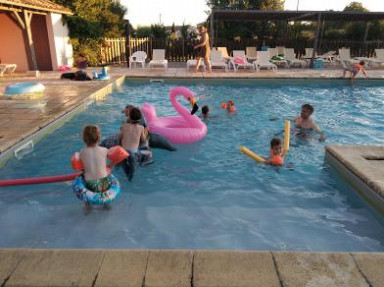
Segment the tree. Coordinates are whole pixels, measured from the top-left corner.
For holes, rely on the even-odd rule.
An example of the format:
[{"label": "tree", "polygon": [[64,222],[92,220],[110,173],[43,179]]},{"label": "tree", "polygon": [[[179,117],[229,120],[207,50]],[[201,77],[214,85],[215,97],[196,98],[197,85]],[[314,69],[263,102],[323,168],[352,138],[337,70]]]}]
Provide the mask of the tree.
[{"label": "tree", "polygon": [[74,53],[75,59],[80,54],[86,55],[88,61],[91,65],[95,65],[99,63],[101,59],[100,46],[103,42],[103,38],[108,37],[120,37],[124,34],[126,27],[124,16],[127,10],[116,0],[53,0],[53,1],[70,9],[75,14],[72,16],[66,16],[65,20],[68,25],[70,37],[74,47]]},{"label": "tree", "polygon": [[165,25],[159,24],[153,24],[155,25],[151,25],[151,33],[152,37],[159,39],[165,39],[167,38],[168,34],[164,26]]},{"label": "tree", "polygon": [[358,2],[352,2],[346,6],[343,11],[356,11],[365,12],[369,12],[369,10],[363,7],[362,3]]}]

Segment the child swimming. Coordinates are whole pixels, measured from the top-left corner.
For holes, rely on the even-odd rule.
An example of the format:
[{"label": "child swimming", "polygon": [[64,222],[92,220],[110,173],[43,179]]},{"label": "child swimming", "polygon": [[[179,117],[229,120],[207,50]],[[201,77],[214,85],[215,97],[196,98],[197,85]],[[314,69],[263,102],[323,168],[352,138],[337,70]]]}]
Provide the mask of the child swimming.
[{"label": "child swimming", "polygon": [[296,126],[305,130],[314,130],[318,133],[320,134],[320,141],[324,141],[326,137],[325,136],[325,135],[312,119],[311,116],[313,114],[314,110],[313,106],[309,104],[304,104],[303,106],[302,104],[301,112],[300,116],[296,117],[294,120],[294,122]]},{"label": "child swimming", "polygon": [[282,165],[285,157],[286,157],[286,155],[282,147],[282,141],[278,138],[273,138],[270,143],[270,158],[265,162],[272,165]]},{"label": "child swimming", "polygon": [[206,105],[202,107],[202,116],[205,118],[207,118],[209,114],[209,107]]},{"label": "child swimming", "polygon": [[233,100],[229,100],[226,102],[222,103],[222,108],[227,110],[228,112],[232,112],[236,111],[236,109],[235,104]]}]

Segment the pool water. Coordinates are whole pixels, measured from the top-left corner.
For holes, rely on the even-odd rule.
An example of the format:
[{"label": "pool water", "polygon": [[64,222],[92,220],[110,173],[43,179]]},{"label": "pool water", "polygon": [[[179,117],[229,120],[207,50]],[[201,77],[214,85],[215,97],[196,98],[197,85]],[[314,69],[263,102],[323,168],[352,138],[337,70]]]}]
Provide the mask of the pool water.
[{"label": "pool water", "polygon": [[[0,188],[0,247],[79,248],[172,248],[252,250],[335,251],[384,251],[384,220],[370,208],[348,184],[342,181],[324,161],[324,145],[329,144],[359,144],[384,145],[384,86],[376,84],[365,85],[357,84],[351,85],[343,81],[321,82],[278,82],[257,83],[248,81],[198,82],[177,82],[153,83],[128,81],[103,102],[98,102],[37,144],[32,152],[11,161],[0,171],[0,178],[14,178],[71,173],[70,158],[74,152],[82,148],[81,131],[85,124],[98,124],[101,128],[103,138],[117,132],[124,118],[121,111],[126,104],[141,105],[147,101],[155,106],[159,116],[176,114],[168,99],[169,90],[176,85],[185,85],[195,93],[200,107],[208,104],[212,112],[206,122],[208,129],[207,137],[196,143],[177,146],[178,152],[154,149],[154,164],[138,169],[132,182],[127,181],[122,169],[113,171],[122,185],[122,193],[109,210],[96,206],[89,212],[85,211],[81,202],[74,196],[70,182],[41,185]],[[283,139],[284,120],[298,116],[302,103],[312,103],[315,108],[314,117],[327,136],[326,142],[319,142],[317,134],[311,134],[306,138],[297,137],[293,126],[290,151],[283,168],[261,165],[238,151],[239,147],[243,145],[263,156],[268,156],[270,138],[277,136]],[[221,109],[221,103],[232,98],[237,108],[235,115]],[[180,97],[180,101],[188,108],[187,102]]]}]

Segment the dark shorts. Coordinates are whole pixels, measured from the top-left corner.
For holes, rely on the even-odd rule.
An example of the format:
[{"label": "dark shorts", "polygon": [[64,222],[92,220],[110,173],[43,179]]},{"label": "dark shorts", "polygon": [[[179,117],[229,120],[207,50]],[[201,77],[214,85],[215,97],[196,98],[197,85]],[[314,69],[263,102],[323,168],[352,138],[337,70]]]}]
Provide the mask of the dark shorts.
[{"label": "dark shorts", "polygon": [[210,53],[209,49],[208,49],[205,47],[201,47],[199,51],[199,56],[202,58],[208,58],[210,57]]}]

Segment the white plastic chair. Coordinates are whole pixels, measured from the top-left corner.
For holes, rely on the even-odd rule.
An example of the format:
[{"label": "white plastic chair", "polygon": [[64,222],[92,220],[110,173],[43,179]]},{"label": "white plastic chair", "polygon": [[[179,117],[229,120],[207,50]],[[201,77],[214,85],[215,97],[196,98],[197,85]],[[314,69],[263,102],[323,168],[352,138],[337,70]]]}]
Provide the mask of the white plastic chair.
[{"label": "white plastic chair", "polygon": [[288,61],[290,65],[290,66],[294,66],[298,64],[299,66],[304,67],[307,65],[307,62],[303,60],[297,59],[295,56],[294,49],[292,48],[285,48],[284,53],[284,59]]},{"label": "white plastic chair", "polygon": [[220,51],[213,49],[211,51],[210,57],[211,63],[211,67],[213,68],[215,67],[224,68],[225,71],[227,71],[228,66],[225,62],[225,61],[222,57],[222,55]]},{"label": "white plastic chair", "polygon": [[255,66],[256,70],[260,70],[260,68],[265,68],[275,70],[277,70],[277,66],[274,64],[270,62],[268,55],[268,51],[257,51],[257,60],[253,63]]},{"label": "white plastic chair", "polygon": [[[247,58],[244,51],[242,50],[234,50],[232,51],[233,57],[234,58],[230,60],[232,65],[233,65],[235,71],[237,71],[241,66],[244,70],[247,68],[249,68],[253,70],[255,69],[255,65],[252,64],[247,61]],[[236,62],[237,59],[239,59],[243,62]]]},{"label": "white plastic chair", "polygon": [[152,59],[149,64],[149,68],[151,68],[154,66],[163,66],[166,70],[168,67],[168,60],[165,59],[165,49],[153,49]]},{"label": "white plastic chair", "polygon": [[132,68],[133,68],[133,64],[138,65],[136,64],[140,64],[144,70],[145,65],[146,57],[147,59],[147,54],[143,51],[135,51],[129,58],[129,67]]},{"label": "white plastic chair", "polygon": [[16,64],[0,64],[0,77],[1,77],[6,73],[8,73],[10,77],[15,70],[16,70],[17,66]]}]

